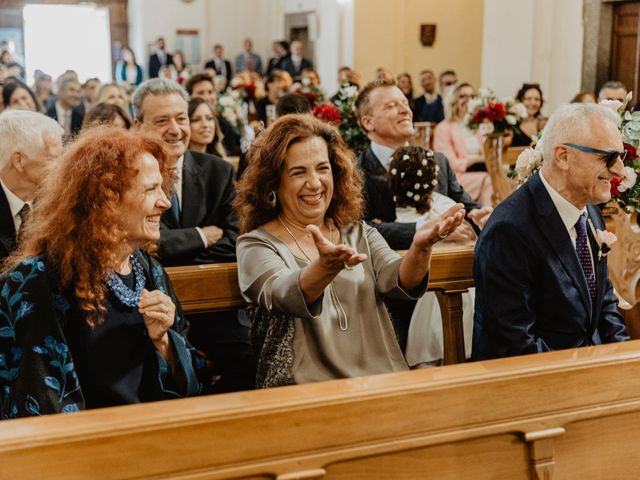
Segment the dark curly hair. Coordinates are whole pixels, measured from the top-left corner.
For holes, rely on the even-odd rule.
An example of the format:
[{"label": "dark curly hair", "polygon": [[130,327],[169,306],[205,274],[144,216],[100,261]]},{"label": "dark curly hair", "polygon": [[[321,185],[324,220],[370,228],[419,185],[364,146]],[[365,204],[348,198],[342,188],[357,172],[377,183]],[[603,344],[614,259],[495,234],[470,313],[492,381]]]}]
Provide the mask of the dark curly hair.
[{"label": "dark curly hair", "polygon": [[522,102],[527,91],[532,90],[532,89],[538,91],[540,98],[540,106],[538,111],[535,116],[538,117],[541,113],[542,108],[544,104],[544,97],[541,89],[538,83],[524,83],[516,95],[516,99],[520,102]]},{"label": "dark curly hair", "polygon": [[432,151],[416,146],[398,148],[394,153],[389,163],[388,182],[397,207],[414,207],[421,215],[431,209],[431,197],[437,183],[437,162]]},{"label": "dark curly hair", "polygon": [[334,186],[333,197],[325,216],[332,219],[336,225],[343,226],[358,220],[362,217],[363,208],[362,179],[353,155],[335,129],[310,115],[300,114],[291,114],[280,118],[254,141],[247,158],[248,166],[236,187],[237,195],[234,203],[240,218],[240,232],[245,233],[253,230],[276,218],[282,212],[279,203],[272,205],[268,199],[270,192],[278,189],[285,164],[285,157],[289,148],[296,143],[318,136],[326,142],[332,171]]}]

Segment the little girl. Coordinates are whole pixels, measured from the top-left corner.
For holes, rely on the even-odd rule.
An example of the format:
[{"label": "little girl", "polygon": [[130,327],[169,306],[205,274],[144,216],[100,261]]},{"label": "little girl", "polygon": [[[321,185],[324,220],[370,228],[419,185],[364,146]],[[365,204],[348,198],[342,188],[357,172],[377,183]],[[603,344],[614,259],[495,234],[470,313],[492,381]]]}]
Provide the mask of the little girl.
[{"label": "little girl", "polygon": [[[406,223],[416,223],[416,229],[427,221],[441,215],[451,208],[455,203],[452,199],[435,191],[439,169],[433,152],[417,146],[397,148],[390,161],[388,179],[396,207],[397,222]],[[411,320],[405,357],[410,367],[415,368],[440,365],[443,358],[443,339],[441,314],[437,298],[433,292],[427,292],[416,304]],[[465,342],[465,355],[470,358],[473,326],[473,307],[475,291],[472,287],[468,293],[463,294],[463,322]]]}]

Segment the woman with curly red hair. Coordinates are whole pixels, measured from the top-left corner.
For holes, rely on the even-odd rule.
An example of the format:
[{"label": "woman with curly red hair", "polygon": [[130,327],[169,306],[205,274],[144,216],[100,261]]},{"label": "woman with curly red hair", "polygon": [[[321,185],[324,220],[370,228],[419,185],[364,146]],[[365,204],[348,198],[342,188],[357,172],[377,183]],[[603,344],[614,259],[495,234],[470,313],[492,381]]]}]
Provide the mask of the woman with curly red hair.
[{"label": "woman with curly red hair", "polygon": [[82,409],[151,401],[198,394],[205,374],[203,359],[188,345],[183,335],[187,325],[164,269],[144,250],[153,247],[160,235],[160,216],[170,205],[164,190],[173,180],[163,147],[154,139],[115,128],[90,130],[73,144],[45,182],[39,198],[23,231],[19,250],[6,260],[6,271],[0,279],[0,418],[78,411]]},{"label": "woman with curly red hair", "polygon": [[249,304],[248,312],[252,320],[252,336],[255,352],[258,357],[257,387],[266,387],[405,370],[408,366],[397,341],[382,297],[392,297],[409,300],[420,296],[426,291],[432,246],[459,226],[464,214],[462,205],[458,204],[443,216],[417,230],[411,247],[403,258],[391,249],[377,231],[360,220],[363,206],[362,183],[353,156],[334,128],[309,115],[287,115],[280,118],[255,141],[249,153],[248,166],[237,187],[236,207],[240,216],[241,235],[237,243],[239,288]]}]

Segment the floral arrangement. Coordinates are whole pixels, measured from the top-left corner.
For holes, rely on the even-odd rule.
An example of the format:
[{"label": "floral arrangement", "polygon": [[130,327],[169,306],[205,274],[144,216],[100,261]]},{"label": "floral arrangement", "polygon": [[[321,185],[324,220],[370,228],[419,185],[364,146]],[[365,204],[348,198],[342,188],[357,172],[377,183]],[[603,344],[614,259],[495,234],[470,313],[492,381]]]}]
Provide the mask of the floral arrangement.
[{"label": "floral arrangement", "polygon": [[251,82],[243,82],[242,78],[237,77],[231,81],[231,87],[233,91],[237,91],[243,99],[251,99],[255,98],[256,90],[257,87],[255,83]]},{"label": "floral arrangement", "polygon": [[314,107],[323,103],[324,101],[324,94],[320,88],[316,85],[312,83],[308,78],[304,78],[302,83],[298,82],[293,84],[290,89],[290,92],[302,95],[309,100],[310,104]]},{"label": "floral arrangement", "polygon": [[334,105],[330,103],[324,103],[313,106],[313,115],[318,118],[330,124],[335,125],[339,125],[341,122],[341,117],[340,110]]},{"label": "floral arrangement", "polygon": [[632,92],[629,92],[623,104],[618,105],[617,111],[621,116],[620,128],[623,139],[626,156],[624,160],[625,178],[619,178],[617,177],[611,180],[611,196],[626,213],[632,213],[634,210],[640,213],[640,161],[637,150],[640,145],[640,111],[632,112],[626,111],[626,107],[632,98]]},{"label": "floral arrangement", "polygon": [[519,155],[514,170],[508,173],[510,178],[516,178],[520,184],[525,182],[527,179],[541,168],[543,161],[543,145],[540,139],[540,132],[535,140],[535,145],[526,149]]},{"label": "floral arrangement", "polygon": [[244,104],[241,92],[236,89],[234,90],[228,90],[217,95],[217,110],[234,128],[234,129],[238,134],[242,134],[245,123],[245,109],[242,104]]},{"label": "floral arrangement", "polygon": [[506,98],[501,100],[497,99],[493,92],[488,89],[480,89],[478,98],[470,100],[466,121],[468,128],[473,131],[478,130],[484,135],[489,135],[495,133],[502,133],[508,130],[516,131],[520,122],[527,117],[526,107],[521,103],[510,98]]},{"label": "floral arrangement", "polygon": [[367,136],[359,125],[355,111],[355,102],[358,92],[358,87],[345,82],[340,88],[334,103],[340,111],[341,122],[338,126],[338,130],[343,139],[350,149],[357,155],[368,148],[370,142]]}]

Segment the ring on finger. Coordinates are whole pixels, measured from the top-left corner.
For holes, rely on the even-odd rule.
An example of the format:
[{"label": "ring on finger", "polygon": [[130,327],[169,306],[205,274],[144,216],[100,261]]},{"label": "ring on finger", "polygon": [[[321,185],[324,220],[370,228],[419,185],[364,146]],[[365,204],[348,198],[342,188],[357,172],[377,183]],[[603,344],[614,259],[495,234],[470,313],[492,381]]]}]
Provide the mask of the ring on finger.
[{"label": "ring on finger", "polygon": [[353,270],[353,267],[347,264],[347,262],[344,262],[344,269],[347,270]]},{"label": "ring on finger", "polygon": [[444,234],[438,233],[438,235],[441,239],[445,239],[448,235],[448,233],[443,235]]}]

